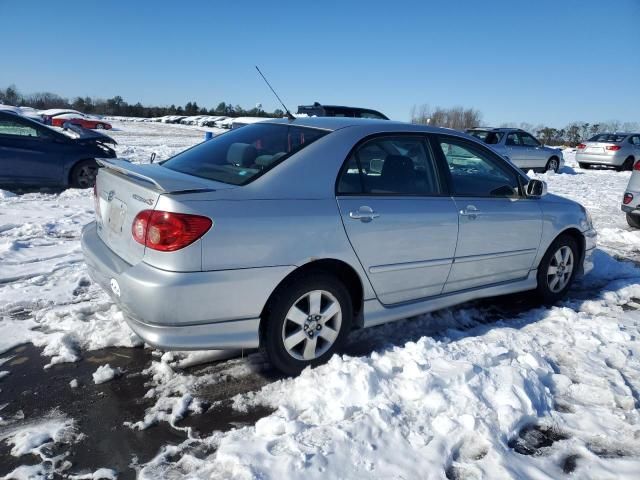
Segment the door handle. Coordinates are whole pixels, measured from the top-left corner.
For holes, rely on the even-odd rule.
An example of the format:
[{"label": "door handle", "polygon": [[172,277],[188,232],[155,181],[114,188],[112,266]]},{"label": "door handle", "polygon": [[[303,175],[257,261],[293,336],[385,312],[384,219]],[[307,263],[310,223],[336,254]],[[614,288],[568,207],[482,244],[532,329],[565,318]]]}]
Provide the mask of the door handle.
[{"label": "door handle", "polygon": [[476,217],[482,213],[478,211],[478,209],[474,205],[468,205],[463,209],[459,211],[460,216],[465,216],[471,218],[469,219],[473,219],[478,218]]},{"label": "door handle", "polygon": [[360,220],[364,222],[368,222],[374,219],[379,217],[380,215],[374,211],[371,207],[365,206],[360,206],[357,211],[352,211],[348,214],[350,218],[356,220]]}]

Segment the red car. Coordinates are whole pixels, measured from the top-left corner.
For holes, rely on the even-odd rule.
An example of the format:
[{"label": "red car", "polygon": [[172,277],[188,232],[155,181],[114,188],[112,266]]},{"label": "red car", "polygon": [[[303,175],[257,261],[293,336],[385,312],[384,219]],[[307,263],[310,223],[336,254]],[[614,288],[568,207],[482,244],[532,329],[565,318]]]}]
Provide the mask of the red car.
[{"label": "red car", "polygon": [[66,113],[57,115],[51,117],[51,126],[63,127],[66,122],[81,126],[88,129],[112,129],[112,125],[100,119],[92,118],[82,114],[76,113]]}]

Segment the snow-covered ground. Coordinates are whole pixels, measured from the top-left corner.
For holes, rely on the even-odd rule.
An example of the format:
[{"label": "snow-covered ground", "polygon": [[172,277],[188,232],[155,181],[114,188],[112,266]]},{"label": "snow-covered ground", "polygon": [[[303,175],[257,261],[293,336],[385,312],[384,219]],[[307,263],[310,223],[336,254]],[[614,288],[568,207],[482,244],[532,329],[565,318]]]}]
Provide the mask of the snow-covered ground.
[{"label": "snow-covered ground", "polygon": [[[185,417],[201,415],[207,408],[199,399],[200,389],[242,377],[255,370],[255,358],[227,360],[222,371],[201,375],[183,372],[183,367],[222,358],[219,353],[157,354],[140,381],[148,383],[145,397],[154,401],[144,416],[121,428],[144,429],[160,421],[188,432],[189,439],[179,445],[168,446],[139,470],[141,478],[457,478],[520,478],[553,479],[571,475],[576,478],[639,478],[640,465],[640,271],[634,263],[640,252],[640,232],[629,229],[618,206],[630,173],[577,169],[572,153],[566,153],[568,165],[561,174],[537,175],[547,181],[550,191],[579,201],[589,209],[600,236],[594,271],[574,288],[566,303],[552,308],[516,307],[493,314],[487,305],[469,304],[354,334],[354,343],[375,340],[373,352],[364,356],[336,356],[326,365],[302,373],[299,377],[272,382],[258,391],[237,395],[232,402],[239,411],[268,405],[275,412],[252,425],[203,437],[178,423]],[[28,340],[43,348],[49,364],[77,361],[87,351],[109,346],[138,347],[140,340],[124,326],[120,312],[102,291],[92,284],[84,268],[78,240],[82,226],[93,218],[91,191],[69,190],[61,194],[0,195],[0,353]],[[30,451],[48,461],[46,445],[63,443],[69,449],[87,433],[78,431],[72,419],[53,411],[49,418],[2,418],[3,405],[20,399],[0,397],[0,439],[16,457]],[[203,130],[181,125],[115,122],[118,155],[145,163],[154,151],[160,160],[202,140]],[[119,382],[128,372],[96,364],[95,381]],[[15,476],[44,470],[29,457]],[[92,478],[108,478],[116,472],[101,469]]]}]

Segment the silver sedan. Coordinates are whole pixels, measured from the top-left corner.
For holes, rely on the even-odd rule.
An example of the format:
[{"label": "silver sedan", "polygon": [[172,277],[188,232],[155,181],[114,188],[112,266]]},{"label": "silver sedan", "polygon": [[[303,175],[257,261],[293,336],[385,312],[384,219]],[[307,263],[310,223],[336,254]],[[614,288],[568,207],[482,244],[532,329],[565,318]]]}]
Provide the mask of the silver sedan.
[{"label": "silver sedan", "polygon": [[588,214],[581,204],[547,193],[545,183],[532,179],[472,136],[454,131],[395,122],[346,118],[309,118],[267,121],[234,130],[185,151],[160,164],[141,165],[119,160],[102,160],[95,191],[96,220],[83,230],[82,245],[90,274],[122,308],[128,325],[149,344],[165,349],[262,348],[276,367],[291,374],[329,359],[352,329],[364,328],[432,311],[482,297],[532,290],[545,302],[553,302],[565,295],[575,277],[590,270],[596,235]]},{"label": "silver sedan", "polygon": [[640,160],[640,133],[602,133],[592,137],[586,142],[577,145],[576,160],[581,168],[589,168],[596,165],[613,167],[619,171],[628,171],[632,170],[636,161]]}]

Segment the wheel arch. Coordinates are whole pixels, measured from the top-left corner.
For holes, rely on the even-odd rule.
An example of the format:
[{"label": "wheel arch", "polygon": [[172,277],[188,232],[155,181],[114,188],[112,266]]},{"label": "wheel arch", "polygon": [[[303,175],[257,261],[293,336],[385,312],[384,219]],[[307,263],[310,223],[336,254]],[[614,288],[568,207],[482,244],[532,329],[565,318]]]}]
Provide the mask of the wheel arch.
[{"label": "wheel arch", "polygon": [[273,301],[278,292],[296,279],[314,272],[321,272],[330,274],[334,276],[345,285],[351,297],[354,317],[352,325],[356,328],[361,328],[363,324],[364,287],[361,279],[356,270],[346,262],[336,259],[329,258],[310,261],[298,267],[283,278],[273,290],[266,302],[260,315],[260,338],[263,338],[265,324],[262,320],[270,308]]}]

